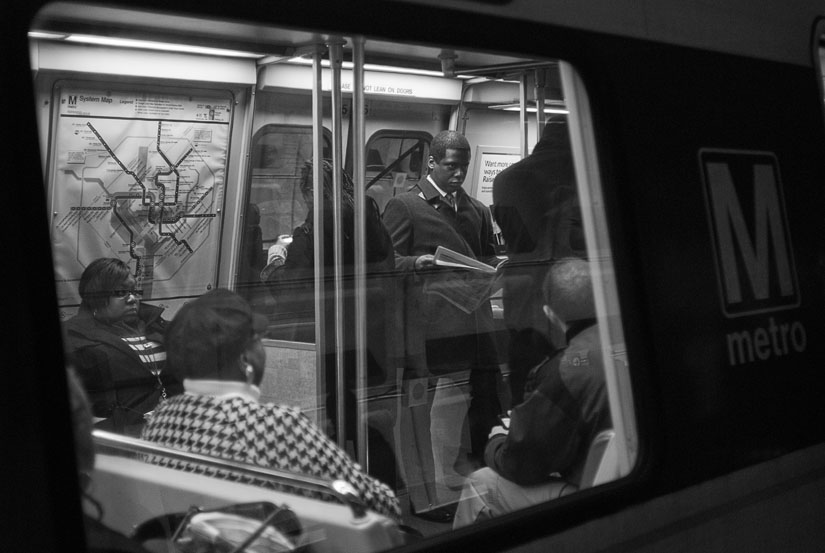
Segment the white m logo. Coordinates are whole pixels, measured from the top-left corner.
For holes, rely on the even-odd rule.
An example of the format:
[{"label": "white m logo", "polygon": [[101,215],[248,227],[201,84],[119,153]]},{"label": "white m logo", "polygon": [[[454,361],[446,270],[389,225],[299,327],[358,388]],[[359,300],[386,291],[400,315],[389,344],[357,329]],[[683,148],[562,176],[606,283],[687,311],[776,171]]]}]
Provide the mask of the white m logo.
[{"label": "white m logo", "polygon": [[[776,159],[772,154],[704,150],[700,153],[716,256],[724,312],[730,317],[793,307],[799,304],[795,272],[790,247],[790,237],[784,215],[784,206]],[[743,205],[752,205],[752,211],[743,210]]]}]

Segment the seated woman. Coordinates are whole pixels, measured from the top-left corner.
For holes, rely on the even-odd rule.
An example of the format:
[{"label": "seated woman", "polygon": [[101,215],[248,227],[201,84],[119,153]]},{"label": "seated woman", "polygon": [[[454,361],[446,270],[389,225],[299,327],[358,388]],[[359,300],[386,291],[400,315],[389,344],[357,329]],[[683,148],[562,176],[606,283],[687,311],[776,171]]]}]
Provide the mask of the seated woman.
[{"label": "seated woman", "polygon": [[[268,324],[264,317],[253,313],[247,302],[234,292],[216,288],[181,308],[169,326],[166,335],[168,367],[182,378],[185,392],[161,404],[143,431],[142,438],[168,447],[326,479],[342,479],[351,484],[368,507],[375,511],[397,519],[400,515],[398,500],[388,486],[363,473],[354,461],[296,408],[258,402],[266,355],[259,337]],[[161,464],[197,472],[199,468],[182,462],[156,459]]]},{"label": "seated woman", "polygon": [[89,264],[81,275],[79,290],[81,301],[79,313],[65,323],[66,350],[72,359],[91,401],[97,428],[136,436],[159,401],[182,391],[180,382],[164,370],[166,355],[163,346],[163,333],[166,321],[160,317],[163,309],[139,302],[141,291],[136,289],[136,281],[125,263],[115,258],[100,258]]}]

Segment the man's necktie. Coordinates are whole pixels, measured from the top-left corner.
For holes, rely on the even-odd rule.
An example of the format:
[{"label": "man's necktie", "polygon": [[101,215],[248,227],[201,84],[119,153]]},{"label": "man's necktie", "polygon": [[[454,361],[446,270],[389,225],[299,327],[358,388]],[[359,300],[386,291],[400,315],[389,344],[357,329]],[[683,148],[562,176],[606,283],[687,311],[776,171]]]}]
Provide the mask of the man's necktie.
[{"label": "man's necktie", "polygon": [[446,193],[444,197],[446,201],[453,209],[454,210],[456,209],[455,202],[455,198],[453,193]]}]

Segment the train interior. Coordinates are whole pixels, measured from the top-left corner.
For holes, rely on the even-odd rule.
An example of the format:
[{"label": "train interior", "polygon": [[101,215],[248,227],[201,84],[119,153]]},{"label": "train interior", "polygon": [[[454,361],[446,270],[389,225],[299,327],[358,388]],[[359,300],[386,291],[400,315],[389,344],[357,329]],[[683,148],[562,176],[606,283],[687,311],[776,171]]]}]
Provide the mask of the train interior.
[{"label": "train interior", "polygon": [[[212,288],[229,288],[241,294],[270,323],[263,341],[267,358],[261,400],[297,406],[369,472],[391,486],[401,501],[404,525],[425,537],[449,531],[452,526],[412,516],[412,512],[457,503],[464,475],[457,469],[470,444],[465,419],[469,406],[469,370],[437,378],[408,378],[398,352],[400,330],[389,323],[395,305],[384,304],[377,319],[357,316],[395,284],[392,271],[366,274],[366,262],[346,271],[341,262],[291,282],[290,301],[280,303],[263,276],[269,250],[282,235],[293,235],[317,206],[307,201],[300,184],[316,152],[354,177],[356,205],[372,199],[382,213],[390,199],[406,191],[426,175],[432,137],[448,128],[465,134],[473,150],[463,190],[489,207],[493,204],[492,182],[499,172],[530,154],[549,121],[568,121],[576,190],[581,206],[588,258],[595,273],[594,292],[602,339],[613,429],[593,445],[585,488],[628,475],[636,459],[637,441],[624,343],[586,91],[574,68],[562,60],[458,48],[454,45],[400,43],[376,37],[330,35],[321,30],[272,27],[256,23],[61,2],[44,6],[30,27],[30,49],[60,317],[63,322],[76,314],[80,301],[77,286],[82,271],[93,259],[116,256],[131,266],[145,302],[161,306],[169,320],[184,305]],[[375,551],[403,544],[396,527],[387,518],[372,514],[369,524],[345,496],[338,505],[320,505],[297,495],[269,493],[208,478],[175,476],[140,461],[141,440],[96,432],[98,460],[93,493],[104,507],[102,521],[126,533],[145,520],[198,501],[205,507],[262,500],[291,505],[307,527],[315,528],[319,550]],[[510,408],[504,304],[500,288],[490,295],[500,372],[498,393],[503,412]],[[355,375],[355,409],[344,409],[344,371]],[[335,342],[354,334],[353,363]],[[267,478],[293,479],[296,486],[329,485],[271,473]],[[507,260],[507,245],[497,233],[496,254]],[[356,230],[356,261],[366,239]],[[431,397],[432,408],[425,418],[416,415]],[[209,499],[192,491],[215,490]],[[411,436],[430,440],[423,449]]]}]

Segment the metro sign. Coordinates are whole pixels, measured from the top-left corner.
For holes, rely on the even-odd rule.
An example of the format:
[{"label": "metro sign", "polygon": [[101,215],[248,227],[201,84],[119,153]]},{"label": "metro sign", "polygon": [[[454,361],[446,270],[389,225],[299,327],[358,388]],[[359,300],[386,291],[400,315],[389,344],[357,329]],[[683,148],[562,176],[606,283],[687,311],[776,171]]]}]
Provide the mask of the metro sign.
[{"label": "metro sign", "polygon": [[699,155],[716,263],[722,309],[726,316],[733,317],[789,309],[799,305],[800,298],[784,202],[778,162],[774,154],[767,152],[757,152],[701,149]]}]

